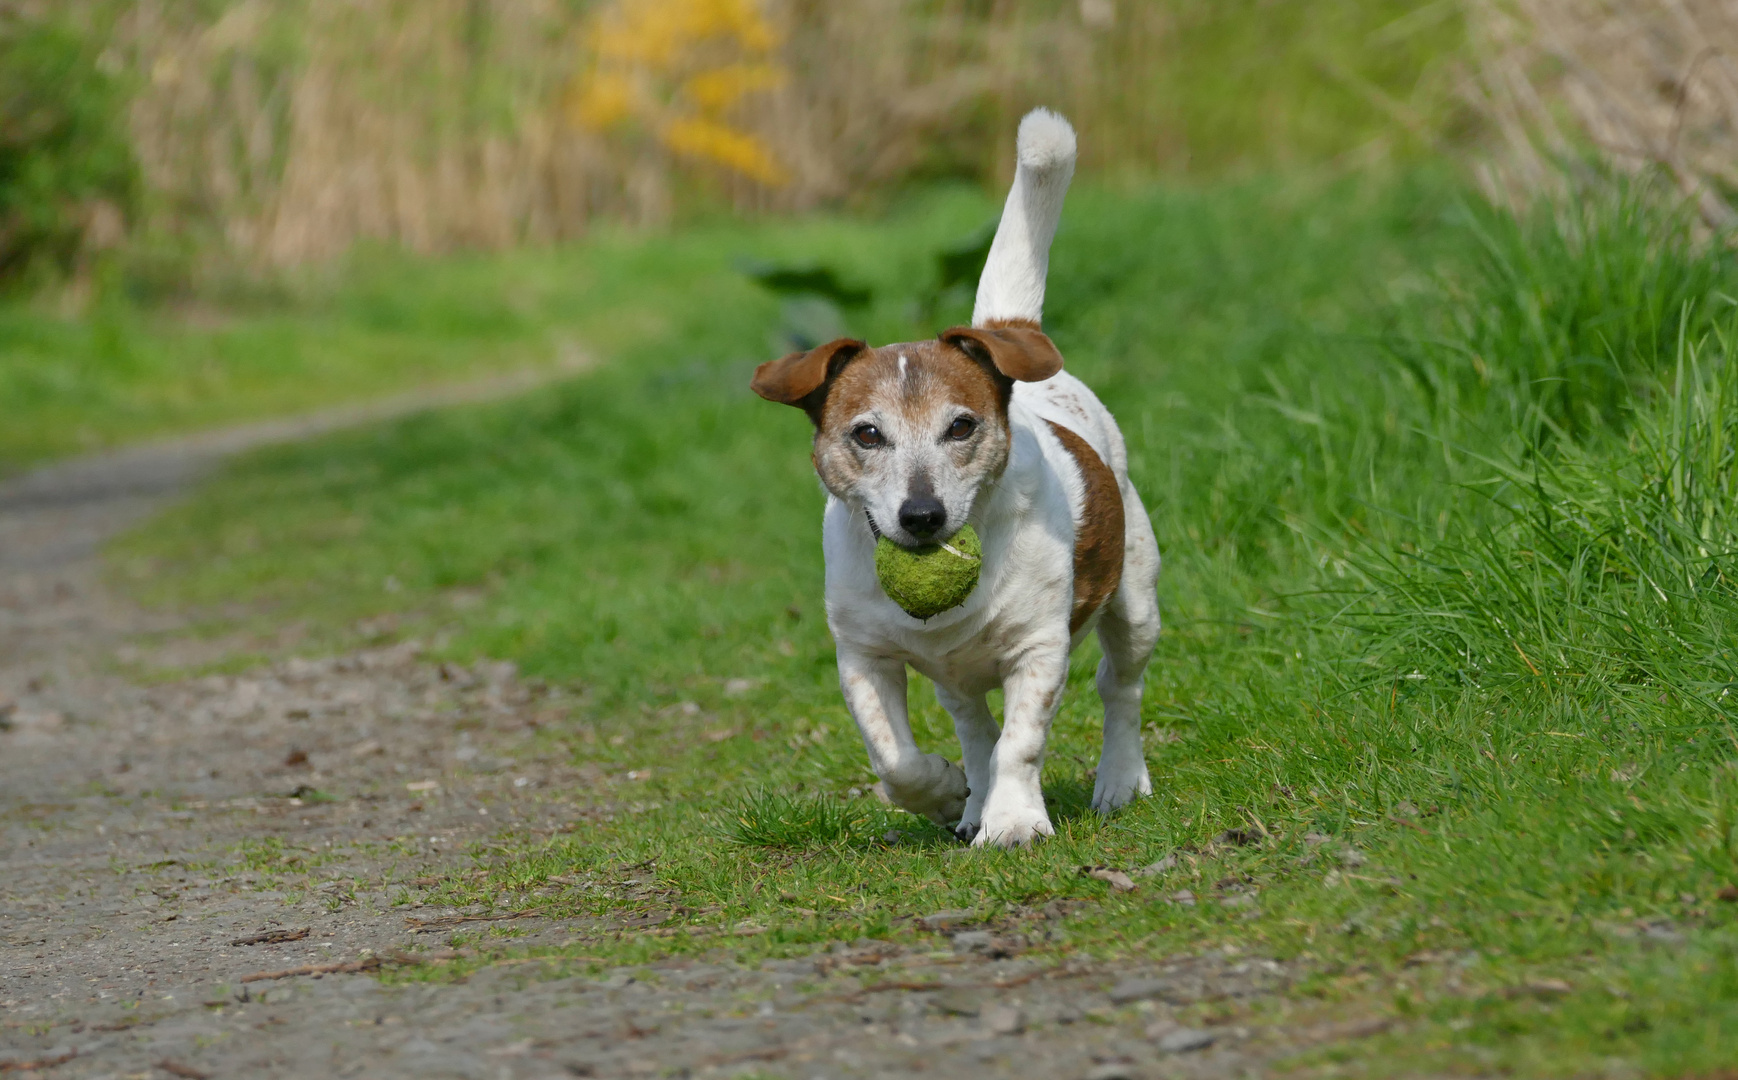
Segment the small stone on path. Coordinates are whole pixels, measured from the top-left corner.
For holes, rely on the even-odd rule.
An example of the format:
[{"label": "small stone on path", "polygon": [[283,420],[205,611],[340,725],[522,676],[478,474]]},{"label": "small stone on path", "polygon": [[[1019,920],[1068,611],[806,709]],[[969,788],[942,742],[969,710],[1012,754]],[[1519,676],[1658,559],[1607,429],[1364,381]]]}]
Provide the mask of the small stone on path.
[{"label": "small stone on path", "polygon": [[995,937],[990,931],[964,931],[953,934],[951,940],[955,950],[959,952],[987,952],[993,949],[995,945]]},{"label": "small stone on path", "polygon": [[958,989],[949,989],[937,994],[932,1000],[933,1007],[946,1014],[971,1017],[979,1015],[982,1007],[981,995],[971,991]]},{"label": "small stone on path", "polygon": [[1204,1030],[1178,1027],[1157,1039],[1158,1048],[1167,1053],[1186,1053],[1204,1049],[1212,1045],[1218,1036]]},{"label": "small stone on path", "polygon": [[983,1008],[980,1013],[980,1023],[986,1031],[999,1035],[1016,1035],[1021,1033],[1025,1026],[1024,1012],[1015,1006],[1003,1004],[995,1004]]},{"label": "small stone on path", "polygon": [[1132,978],[1119,983],[1108,992],[1112,1004],[1121,1005],[1161,997],[1173,988],[1170,980],[1159,978]]}]

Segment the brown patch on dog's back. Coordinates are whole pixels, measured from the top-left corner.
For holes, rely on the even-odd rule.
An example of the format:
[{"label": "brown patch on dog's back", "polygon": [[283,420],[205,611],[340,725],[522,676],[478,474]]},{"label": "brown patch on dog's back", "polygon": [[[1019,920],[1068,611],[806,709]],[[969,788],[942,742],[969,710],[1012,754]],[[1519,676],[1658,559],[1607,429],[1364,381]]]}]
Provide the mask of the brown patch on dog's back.
[{"label": "brown patch on dog's back", "polygon": [[1069,633],[1074,634],[1115,592],[1119,585],[1124,559],[1125,523],[1123,502],[1115,476],[1091,446],[1075,432],[1053,421],[1046,421],[1067,451],[1074,457],[1083,481],[1084,499],[1075,542],[1073,562],[1073,599]]}]

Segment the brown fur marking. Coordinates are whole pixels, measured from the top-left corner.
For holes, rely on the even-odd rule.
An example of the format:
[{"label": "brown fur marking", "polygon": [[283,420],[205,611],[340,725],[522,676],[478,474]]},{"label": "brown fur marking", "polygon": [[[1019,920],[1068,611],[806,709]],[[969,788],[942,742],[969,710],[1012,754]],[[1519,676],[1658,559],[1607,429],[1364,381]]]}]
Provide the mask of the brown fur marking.
[{"label": "brown fur marking", "polygon": [[1050,378],[1063,368],[1063,360],[1053,341],[1030,320],[997,320],[994,327],[955,327],[944,331],[938,336],[943,343],[959,348],[992,365],[1003,378],[1016,381],[1040,381]]},{"label": "brown fur marking", "polygon": [[[873,398],[890,386],[897,386],[905,407],[920,413],[937,400],[946,400],[964,406],[983,418],[1005,418],[1005,403],[997,385],[983,367],[958,350],[931,340],[878,347],[845,368],[837,377],[821,412],[821,426],[825,431],[862,412]],[[906,376],[900,379],[898,359],[901,354],[907,357]]]},{"label": "brown fur marking", "polygon": [[826,381],[835,376],[843,365],[866,348],[865,342],[853,339],[839,339],[806,352],[795,353],[758,365],[751,384],[753,390],[766,400],[802,407],[814,417],[818,403],[812,400],[813,396],[824,388]]},{"label": "brown fur marking", "polygon": [[[852,420],[878,405],[915,423],[930,422],[938,438],[951,418],[933,414],[945,403],[963,407],[979,418],[980,434],[952,451],[956,467],[993,478],[1000,475],[1008,456],[1007,390],[990,369],[958,349],[938,341],[921,341],[868,349],[844,366],[828,385],[826,397],[811,414],[817,428],[811,456],[818,475],[831,493],[843,497],[861,478],[864,454],[852,446],[849,436]],[[899,356],[906,356],[905,374],[900,375]]]},{"label": "brown fur marking", "polygon": [[1076,537],[1073,562],[1073,601],[1069,633],[1074,634],[1115,592],[1119,585],[1124,561],[1125,529],[1124,508],[1116,478],[1093,448],[1078,434],[1052,421],[1046,422],[1076,462],[1081,472],[1084,489],[1084,499]]}]

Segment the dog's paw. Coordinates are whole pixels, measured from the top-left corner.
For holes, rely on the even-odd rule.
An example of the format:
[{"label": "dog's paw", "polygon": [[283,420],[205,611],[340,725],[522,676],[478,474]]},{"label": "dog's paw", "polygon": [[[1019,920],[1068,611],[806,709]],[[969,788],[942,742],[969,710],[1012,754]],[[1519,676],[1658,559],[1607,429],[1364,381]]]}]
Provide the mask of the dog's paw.
[{"label": "dog's paw", "polygon": [[961,820],[970,793],[964,770],[938,753],[920,755],[914,764],[902,769],[897,777],[891,777],[884,781],[895,803],[904,809],[923,816],[944,827],[950,827]]},{"label": "dog's paw", "polygon": [[1101,814],[1109,814],[1138,798],[1151,795],[1152,787],[1145,761],[1139,761],[1133,769],[1107,768],[1102,762],[1096,778],[1091,808]]},{"label": "dog's paw", "polygon": [[1012,848],[1024,846],[1055,833],[1044,808],[1040,805],[1035,808],[1029,807],[1014,808],[999,812],[994,808],[988,809],[972,843],[973,847],[989,847]]},{"label": "dog's paw", "polygon": [[980,823],[973,821],[962,821],[952,829],[956,838],[965,843],[971,843],[979,832],[981,827]]}]

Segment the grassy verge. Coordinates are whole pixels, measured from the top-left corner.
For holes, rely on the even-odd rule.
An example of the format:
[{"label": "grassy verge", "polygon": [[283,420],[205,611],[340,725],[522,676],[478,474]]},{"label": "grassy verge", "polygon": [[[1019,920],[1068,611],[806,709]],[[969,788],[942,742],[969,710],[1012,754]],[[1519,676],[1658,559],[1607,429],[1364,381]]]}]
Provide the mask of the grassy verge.
[{"label": "grassy verge", "polygon": [[[1514,223],[1424,184],[1078,193],[1056,246],[1048,322],[1070,363],[1118,413],[1168,561],[1160,589],[1169,627],[1150,672],[1145,725],[1157,795],[1106,821],[1085,812],[1096,742],[1091,648],[1078,657],[1045,772],[1057,837],[1033,851],[960,856],[935,829],[872,803],[861,748],[840,702],[819,600],[818,493],[806,462],[804,420],[747,394],[773,312],[715,270],[704,302],[673,304],[657,327],[618,339],[607,370],[519,403],[463,410],[262,454],[119,548],[116,572],[153,600],[197,605],[251,599],[260,618],[311,617],[334,631],[377,611],[406,612],[401,632],[444,635],[451,653],[504,656],[583,691],[581,707],[541,736],[598,765],[625,812],[558,839],[501,836],[446,898],[579,912],[663,912],[698,932],[596,945],[624,958],[713,946],[699,931],[753,924],[745,953],[912,932],[907,916],[963,907],[1016,927],[1053,902],[1071,905],[1065,947],[1097,954],[1163,953],[1210,944],[1303,958],[1314,975],[1294,992],[1398,1015],[1406,1032],[1355,1063],[1361,1072],[1475,1069],[1566,1075],[1616,1067],[1662,1075],[1730,1065],[1738,1042],[1737,871],[1738,780],[1727,700],[1733,635],[1733,376],[1724,335],[1738,268],[1691,246],[1681,223],[1624,198],[1590,202],[1580,216]],[[921,335],[960,311],[915,319],[925,256],[982,208],[941,202],[885,224],[824,223],[644,248],[644,259],[739,244],[754,254],[823,255],[878,291],[856,327],[878,341]],[[919,679],[913,724],[925,748],[952,749],[947,719]],[[610,867],[655,861],[659,893],[613,888]],[[1128,894],[1078,872],[1088,865],[1154,869]]]},{"label": "grassy verge", "polygon": [[[62,318],[39,304],[15,301],[0,306],[0,399],[7,411],[0,429],[0,474],[40,459],[198,427],[290,413],[434,383],[461,381],[637,352],[644,362],[681,366],[689,357],[664,353],[699,338],[706,323],[739,340],[764,340],[778,303],[729,271],[730,258],[756,244],[771,255],[828,248],[837,227],[818,221],[785,229],[770,241],[749,226],[720,223],[650,244],[608,233],[583,246],[425,263],[381,252],[360,252],[342,265],[282,281],[258,294],[181,306],[141,306],[128,301],[121,287],[101,291],[82,317]],[[903,217],[905,247],[931,229],[964,233],[994,212],[982,198],[962,191],[929,199]]]}]

